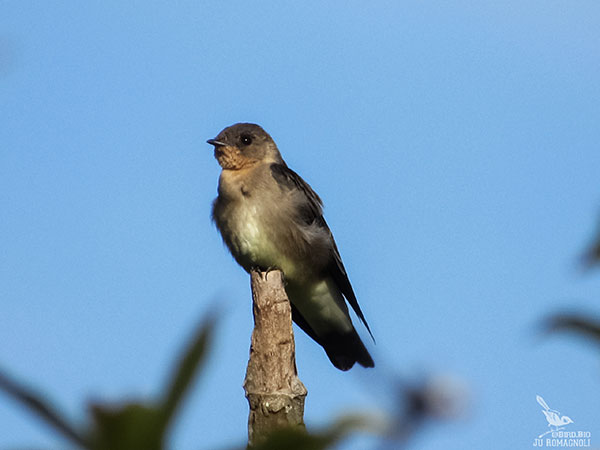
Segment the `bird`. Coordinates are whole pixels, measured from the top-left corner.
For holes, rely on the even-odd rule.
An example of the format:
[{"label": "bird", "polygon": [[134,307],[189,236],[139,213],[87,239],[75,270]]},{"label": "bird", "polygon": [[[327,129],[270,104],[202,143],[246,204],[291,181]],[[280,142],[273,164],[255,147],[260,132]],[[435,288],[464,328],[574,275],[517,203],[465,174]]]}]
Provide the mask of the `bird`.
[{"label": "bird", "polygon": [[560,412],[549,408],[547,404],[541,396],[537,395],[536,398],[537,402],[544,408],[542,411],[546,418],[549,427],[555,427],[554,431],[558,430],[558,428],[571,423],[574,423],[572,419],[567,416],[561,416]]},{"label": "bird", "polygon": [[370,328],[358,303],[332,234],[323,216],[322,200],[304,179],[288,167],[272,137],[260,125],[249,123],[238,123],[225,128],[213,139],[206,140],[214,147],[214,156],[222,169],[218,184],[218,194],[213,203],[212,218],[224,242],[239,265],[250,274],[254,270],[267,271],[277,269],[283,273],[286,293],[290,301],[293,321],[309,336],[322,346],[332,364],[338,369],[346,372],[357,363],[364,367],[374,367],[374,362],[353,325],[346,302],[350,305],[373,339]]}]

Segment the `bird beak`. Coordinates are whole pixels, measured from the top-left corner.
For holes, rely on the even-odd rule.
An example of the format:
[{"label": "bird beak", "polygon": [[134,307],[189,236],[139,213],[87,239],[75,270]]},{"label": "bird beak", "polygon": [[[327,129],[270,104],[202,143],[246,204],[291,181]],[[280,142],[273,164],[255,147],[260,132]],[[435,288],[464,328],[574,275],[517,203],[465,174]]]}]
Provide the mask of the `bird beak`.
[{"label": "bird beak", "polygon": [[221,147],[226,146],[226,144],[220,141],[218,141],[214,139],[210,139],[206,141],[206,142],[216,147]]}]

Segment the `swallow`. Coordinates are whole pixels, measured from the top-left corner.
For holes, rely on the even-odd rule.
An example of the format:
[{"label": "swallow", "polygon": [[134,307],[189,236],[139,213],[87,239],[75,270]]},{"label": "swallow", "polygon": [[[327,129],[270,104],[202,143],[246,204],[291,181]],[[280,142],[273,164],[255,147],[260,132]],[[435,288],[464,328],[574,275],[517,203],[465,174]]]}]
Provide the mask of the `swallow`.
[{"label": "swallow", "polygon": [[349,303],[372,337],[372,333],[360,308],[332,234],[323,216],[321,199],[301,177],[287,166],[271,136],[258,125],[249,123],[239,123],[223,129],[215,138],[206,141],[214,147],[214,155],[222,169],[218,185],[218,194],[213,204],[212,217],[226,245],[237,262],[249,273],[253,270],[281,270],[284,276],[286,292],[290,301],[293,321],[316,342],[322,346],[333,365],[343,371],[349,370],[357,362],[364,367],[374,367],[374,363],[352,323],[346,301]]},{"label": "swallow", "polygon": [[[549,427],[555,427],[554,431],[558,430],[558,428],[571,423],[574,423],[570,417],[566,416],[561,416],[560,412],[556,410],[550,409],[547,404],[541,396],[537,395],[536,398],[537,402],[545,409],[542,411],[546,418]],[[542,436],[548,433],[543,433],[540,437]]]}]

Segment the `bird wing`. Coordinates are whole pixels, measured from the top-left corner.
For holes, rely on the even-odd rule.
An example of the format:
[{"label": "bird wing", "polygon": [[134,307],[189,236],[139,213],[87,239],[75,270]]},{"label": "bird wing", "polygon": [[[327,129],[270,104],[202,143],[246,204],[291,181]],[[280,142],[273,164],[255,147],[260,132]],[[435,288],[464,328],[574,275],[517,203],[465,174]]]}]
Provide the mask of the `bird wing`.
[{"label": "bird wing", "polygon": [[272,175],[279,185],[285,186],[289,189],[296,189],[303,193],[303,201],[298,206],[299,217],[306,225],[316,224],[328,234],[332,244],[332,250],[331,260],[327,267],[328,274],[332,277],[338,287],[359,318],[364,324],[372,338],[374,339],[371,331],[357,300],[343,264],[332,234],[328,226],[323,217],[322,208],[322,201],[316,193],[299,175],[284,164],[274,164],[270,166]]},{"label": "bird wing", "polygon": [[333,243],[334,255],[334,262],[329,267],[329,272],[340,290],[359,318],[363,323],[368,331],[372,339],[375,340],[369,326],[359,305],[341,259],[339,252],[330,231],[329,232]]},{"label": "bird wing", "polygon": [[299,175],[284,164],[279,164],[275,163],[270,166],[272,176],[280,186],[284,186],[289,190],[299,190],[304,195],[304,201],[298,206],[298,210],[301,220],[307,224],[311,224],[316,221],[320,225],[325,225],[322,214],[322,201],[316,193]]},{"label": "bird wing", "polygon": [[544,409],[543,413],[546,417],[548,423],[554,426],[558,426],[563,425],[559,416],[555,413],[551,411],[545,411]]}]

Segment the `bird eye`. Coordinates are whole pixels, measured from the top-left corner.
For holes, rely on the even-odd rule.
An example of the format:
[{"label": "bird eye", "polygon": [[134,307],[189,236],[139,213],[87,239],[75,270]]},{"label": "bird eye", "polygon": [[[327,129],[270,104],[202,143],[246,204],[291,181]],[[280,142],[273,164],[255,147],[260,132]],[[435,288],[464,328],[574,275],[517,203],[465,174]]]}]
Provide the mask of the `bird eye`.
[{"label": "bird eye", "polygon": [[240,139],[242,144],[245,145],[250,145],[252,142],[252,137],[249,135],[242,135]]}]

